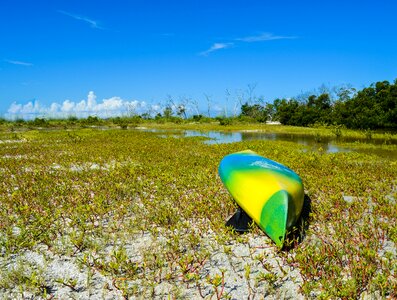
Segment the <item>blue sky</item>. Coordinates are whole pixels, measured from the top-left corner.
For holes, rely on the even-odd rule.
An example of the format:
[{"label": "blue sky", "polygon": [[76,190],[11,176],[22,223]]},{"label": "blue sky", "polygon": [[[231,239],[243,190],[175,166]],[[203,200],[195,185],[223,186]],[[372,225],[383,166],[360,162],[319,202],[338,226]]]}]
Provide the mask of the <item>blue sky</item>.
[{"label": "blue sky", "polygon": [[160,109],[171,96],[175,103],[188,100],[203,111],[207,109],[205,94],[210,96],[212,110],[220,109],[226,106],[231,111],[239,96],[250,85],[256,85],[255,94],[270,102],[279,97],[293,97],[302,92],[314,90],[323,84],[330,86],[348,84],[361,88],[377,81],[397,79],[397,42],[395,16],[397,2],[391,1],[225,1],[132,1],[94,1],[56,0],[50,1],[4,0],[0,6],[0,115],[30,113],[37,115],[48,115],[52,112],[72,113],[76,110],[99,114],[101,109],[116,110],[127,107],[139,107],[143,110]]}]

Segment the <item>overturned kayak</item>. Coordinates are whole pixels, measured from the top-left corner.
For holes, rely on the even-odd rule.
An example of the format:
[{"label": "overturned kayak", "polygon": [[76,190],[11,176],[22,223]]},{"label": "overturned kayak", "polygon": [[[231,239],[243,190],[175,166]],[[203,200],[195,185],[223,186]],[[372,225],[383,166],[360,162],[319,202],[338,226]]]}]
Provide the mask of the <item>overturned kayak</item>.
[{"label": "overturned kayak", "polygon": [[225,156],[220,163],[219,170],[219,174],[222,181],[239,206],[245,211],[276,244],[278,247],[282,247],[285,237],[286,231],[292,227],[298,219],[302,209],[304,197],[303,185],[301,179],[295,172],[281,164],[261,156],[250,150],[246,150]]}]

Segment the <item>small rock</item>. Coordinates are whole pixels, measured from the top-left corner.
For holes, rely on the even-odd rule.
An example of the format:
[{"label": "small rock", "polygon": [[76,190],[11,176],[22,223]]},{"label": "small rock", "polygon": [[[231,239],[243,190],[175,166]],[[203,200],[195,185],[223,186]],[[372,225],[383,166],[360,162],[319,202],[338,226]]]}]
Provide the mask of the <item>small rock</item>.
[{"label": "small rock", "polygon": [[354,202],[356,197],[352,196],[343,196],[344,201],[345,201],[350,204]]}]

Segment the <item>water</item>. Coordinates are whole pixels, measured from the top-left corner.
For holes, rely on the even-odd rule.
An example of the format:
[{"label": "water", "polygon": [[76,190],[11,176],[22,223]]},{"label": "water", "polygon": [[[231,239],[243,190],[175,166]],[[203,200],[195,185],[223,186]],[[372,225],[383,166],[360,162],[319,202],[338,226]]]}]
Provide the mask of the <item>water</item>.
[{"label": "water", "polygon": [[203,143],[209,144],[213,144],[230,143],[244,141],[260,140],[281,141],[286,141],[293,142],[309,147],[315,148],[317,149],[321,147],[326,153],[346,152],[350,151],[349,149],[340,147],[330,142],[329,140],[323,139],[317,142],[315,137],[306,135],[299,135],[276,133],[249,132],[245,131],[241,132],[216,132],[214,131],[204,132],[189,130],[184,131],[184,137],[195,136],[201,136],[206,137],[210,140],[208,140]]},{"label": "water", "polygon": [[[371,154],[391,159],[397,159],[397,151],[382,149],[379,147],[360,149],[362,148],[356,148],[342,147],[336,144],[336,140],[331,138],[323,137],[318,137],[311,135],[303,135],[279,133],[268,133],[252,131],[229,132],[215,131],[207,131],[185,130],[186,131],[173,130],[143,129],[147,131],[158,133],[163,137],[171,135],[175,137],[195,137],[197,136],[209,138],[203,143],[210,144],[232,143],[236,142],[258,140],[281,141],[287,141],[296,143],[305,146],[308,152],[309,150],[317,151],[321,148],[325,153],[350,152],[354,151],[357,152]],[[361,143],[381,144],[384,142],[379,140],[371,141],[362,139]],[[342,142],[354,142],[358,139],[344,138]]]}]

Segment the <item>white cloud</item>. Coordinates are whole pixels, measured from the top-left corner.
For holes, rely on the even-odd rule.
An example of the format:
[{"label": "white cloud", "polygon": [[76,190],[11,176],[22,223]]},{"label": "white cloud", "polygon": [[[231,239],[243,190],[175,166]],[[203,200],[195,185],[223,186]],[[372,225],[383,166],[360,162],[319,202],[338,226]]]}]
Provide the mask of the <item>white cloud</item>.
[{"label": "white cloud", "polygon": [[90,91],[87,97],[87,110],[90,111],[97,107],[96,98],[96,96],[93,91]]},{"label": "white cloud", "polygon": [[57,103],[52,103],[50,106],[49,112],[52,113],[50,114],[57,113],[59,111],[61,106]]},{"label": "white cloud", "polygon": [[32,101],[27,102],[29,103],[23,104],[17,104],[16,102],[12,103],[8,110],[8,114],[21,115],[30,115],[34,114],[42,109],[37,101],[32,102]]},{"label": "white cloud", "polygon": [[61,110],[63,112],[71,112],[73,111],[75,107],[75,103],[70,101],[71,100],[66,100],[62,103],[60,111]]},{"label": "white cloud", "polygon": [[148,106],[144,101],[132,100],[128,101],[118,97],[113,97],[97,102],[95,93],[90,91],[86,99],[76,102],[66,99],[62,103],[54,102],[48,106],[42,105],[37,101],[31,101],[25,104],[12,103],[8,109],[7,117],[11,119],[20,118],[31,119],[37,117],[62,118],[70,116],[83,117],[87,117],[91,115],[95,115],[102,118],[126,115],[129,115],[133,113],[143,113],[145,109],[157,111],[159,108],[155,106]]},{"label": "white cloud", "polygon": [[233,43],[214,43],[209,49],[200,53],[200,55],[205,56],[206,56],[212,52],[222,49],[224,49],[232,47],[235,44]]},{"label": "white cloud", "polygon": [[70,17],[77,20],[82,21],[88,24],[93,28],[98,29],[104,29],[106,28],[100,27],[98,22],[89,18],[75,14],[70,13],[62,10],[58,10],[58,12],[62,14]]},{"label": "white cloud", "polygon": [[162,113],[164,109],[164,107],[162,107],[162,106],[158,104],[153,104],[155,105],[151,105],[151,110],[152,110],[154,114]]},{"label": "white cloud", "polygon": [[24,113],[28,114],[34,112],[35,108],[37,108],[37,105],[35,105],[31,102],[29,102],[23,106],[22,105],[22,109],[21,112]]},{"label": "white cloud", "polygon": [[294,36],[280,36],[274,35],[271,33],[261,33],[261,34],[253,36],[249,36],[235,39],[236,41],[247,42],[257,42],[274,40],[285,39],[294,39],[298,37]]},{"label": "white cloud", "polygon": [[17,104],[16,102],[13,102],[9,108],[8,111],[8,113],[12,114],[16,114],[17,113],[21,110],[22,106],[21,104]]},{"label": "white cloud", "polygon": [[75,110],[78,112],[85,111],[86,109],[86,104],[85,100],[81,100],[81,101],[75,104]]},{"label": "white cloud", "polygon": [[100,104],[95,108],[99,110],[105,109],[114,110],[118,110],[122,109],[124,102],[120,97],[113,97],[109,99],[104,99],[102,104]]},{"label": "white cloud", "polygon": [[33,66],[33,64],[28,62],[21,61],[15,60],[11,60],[5,59],[4,61],[10,64],[24,66]]}]

